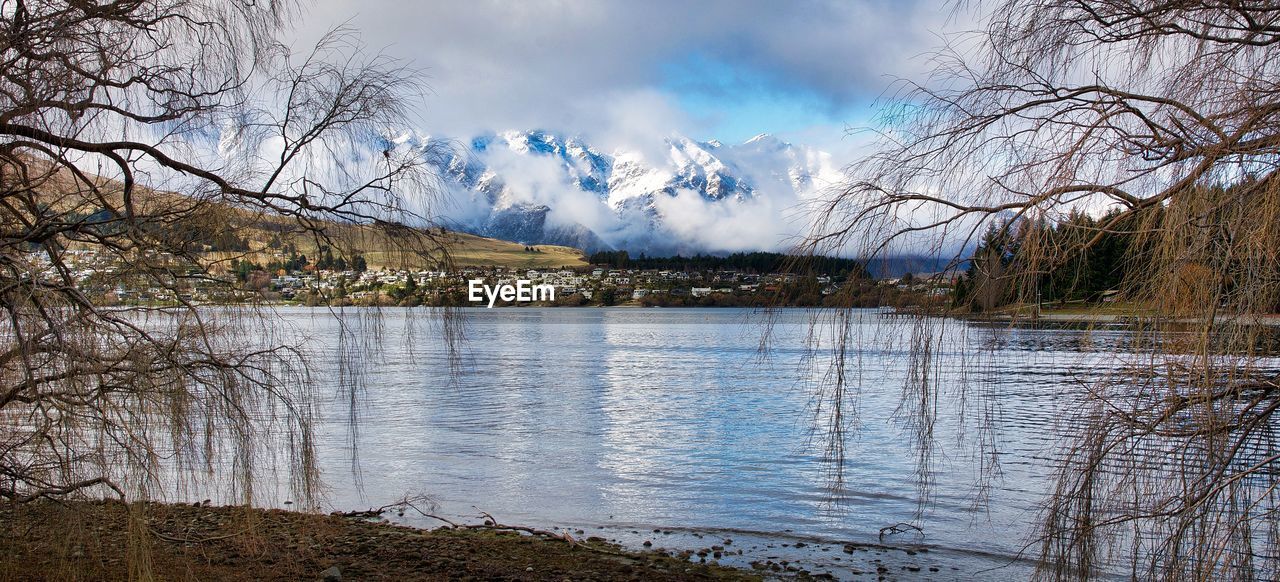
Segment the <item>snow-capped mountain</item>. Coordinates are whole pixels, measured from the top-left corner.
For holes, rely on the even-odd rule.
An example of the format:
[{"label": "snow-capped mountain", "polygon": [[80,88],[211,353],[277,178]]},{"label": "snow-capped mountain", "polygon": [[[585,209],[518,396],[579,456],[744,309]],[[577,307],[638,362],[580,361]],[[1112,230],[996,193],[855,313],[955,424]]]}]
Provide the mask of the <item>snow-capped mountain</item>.
[{"label": "snow-capped mountain", "polygon": [[[783,238],[799,230],[785,219],[798,203],[840,180],[840,173],[828,154],[763,134],[741,144],[725,145],[716,140],[698,141],[679,136],[667,138],[656,148],[604,152],[582,138],[544,131],[512,131],[476,136],[463,144],[447,139],[453,146],[438,162],[440,173],[451,193],[455,208],[445,216],[454,228],[481,235],[530,244],[557,244],[580,247],[590,252],[611,249],[658,254],[752,250],[779,249]],[[440,138],[419,138],[423,144]]]}]

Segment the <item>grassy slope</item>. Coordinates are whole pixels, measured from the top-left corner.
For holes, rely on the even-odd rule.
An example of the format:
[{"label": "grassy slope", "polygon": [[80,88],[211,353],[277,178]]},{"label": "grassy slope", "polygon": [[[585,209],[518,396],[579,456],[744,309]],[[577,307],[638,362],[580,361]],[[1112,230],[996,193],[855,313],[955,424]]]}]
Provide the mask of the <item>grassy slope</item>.
[{"label": "grassy slope", "polygon": [[[451,232],[451,236],[456,242],[448,246],[455,264],[462,266],[501,266],[513,268],[525,268],[542,269],[556,267],[574,267],[588,265],[583,251],[571,247],[548,245],[540,245],[536,247],[539,252],[526,252],[523,245],[515,243],[461,233]],[[372,264],[380,264],[382,253],[374,252],[370,258]]]},{"label": "grassy slope", "polygon": [[[237,257],[265,264],[274,258],[266,247],[273,234],[278,234],[284,242],[293,243],[300,252],[311,257],[316,256],[317,244],[312,237],[290,233],[297,225],[278,216],[254,213],[217,203],[201,204],[178,228],[207,233],[226,230],[248,240],[253,251],[246,253],[209,253],[208,258],[215,261]],[[456,266],[496,266],[539,269],[584,266],[588,264],[582,251],[571,247],[543,245],[537,247],[538,252],[527,252],[521,244],[448,231],[445,236],[447,250]],[[430,262],[410,253],[397,252],[387,237],[361,226],[328,223],[323,226],[348,253],[355,252],[363,254],[371,268],[418,268]],[[43,188],[50,196],[50,205],[62,211],[90,214],[100,208],[93,196],[83,195],[65,170],[59,170]],[[135,194],[135,203],[144,212],[163,213],[178,208],[193,208],[196,203],[193,199],[173,192],[154,190],[140,186]],[[118,205],[120,185],[115,181],[95,175],[89,175],[107,195],[112,204]]]},{"label": "grassy slope", "polygon": [[[455,266],[493,266],[540,269],[587,266],[585,254],[577,248],[549,245],[539,245],[534,252],[526,251],[524,245],[457,232],[446,232],[443,244]],[[353,234],[351,226],[332,229],[341,232],[336,237],[339,246],[347,250],[347,254],[358,253],[363,255],[370,269],[432,268],[431,261],[418,254],[399,250],[382,235],[370,233],[367,228]],[[246,253],[207,253],[211,260],[227,260],[234,257],[265,264],[275,258],[266,246],[270,236],[269,232],[247,225],[237,228],[237,235],[248,239],[254,251]],[[317,242],[307,235],[282,236],[282,240],[294,244],[300,253],[312,258],[318,257]]]}]

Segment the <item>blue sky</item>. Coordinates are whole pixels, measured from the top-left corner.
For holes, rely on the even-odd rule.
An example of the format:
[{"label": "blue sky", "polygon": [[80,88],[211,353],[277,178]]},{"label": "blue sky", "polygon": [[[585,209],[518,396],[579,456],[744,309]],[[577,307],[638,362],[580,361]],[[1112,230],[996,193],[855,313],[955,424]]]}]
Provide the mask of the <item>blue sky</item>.
[{"label": "blue sky", "polygon": [[661,89],[670,93],[680,108],[706,125],[706,131],[712,136],[725,142],[742,142],[759,133],[794,134],[816,128],[829,128],[834,135],[846,126],[859,126],[869,124],[876,95],[848,97],[836,100],[813,89],[747,65],[735,64],[704,54],[694,54],[662,65]]}]

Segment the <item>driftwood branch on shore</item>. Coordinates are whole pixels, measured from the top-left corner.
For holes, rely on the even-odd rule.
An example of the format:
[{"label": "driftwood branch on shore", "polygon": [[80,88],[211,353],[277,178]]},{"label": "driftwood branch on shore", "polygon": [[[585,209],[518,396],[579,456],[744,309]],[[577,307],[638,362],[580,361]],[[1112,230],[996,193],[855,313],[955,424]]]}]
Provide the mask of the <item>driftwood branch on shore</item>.
[{"label": "driftwood branch on shore", "polygon": [[[485,522],[478,524],[459,523],[433,513],[435,504],[427,496],[419,495],[404,498],[396,502],[379,507],[360,511],[332,512],[331,515],[345,518],[362,519],[377,518],[390,511],[396,511],[399,516],[403,516],[407,510],[412,510],[421,516],[442,522],[450,529],[461,530],[482,530],[520,532],[546,539],[564,541],[572,546],[584,548],[594,552],[620,556],[625,554],[582,543],[567,532],[560,532],[518,525],[502,524],[490,513],[473,506]],[[429,511],[422,509],[419,505],[426,503],[433,508]]]},{"label": "driftwood branch on shore", "polygon": [[[523,526],[502,524],[491,514],[473,506],[485,520],[483,524],[472,524],[458,523],[433,513],[435,504],[430,498],[424,495],[403,498],[395,502],[372,509],[340,512],[336,511],[330,514],[334,516],[358,519],[370,519],[377,518],[390,511],[395,511],[399,516],[403,516],[407,510],[412,510],[422,516],[445,523],[451,529],[478,529],[522,532],[551,539],[558,539],[575,545],[578,541],[566,532],[562,533]],[[424,510],[421,505],[427,505],[430,509]]]},{"label": "driftwood branch on shore", "polygon": [[211,542],[231,538],[248,533],[253,529],[247,529],[226,534],[213,536],[202,538],[184,538],[172,536],[162,533],[152,526],[148,526],[150,533],[161,540],[172,543],[188,545],[192,545]]}]

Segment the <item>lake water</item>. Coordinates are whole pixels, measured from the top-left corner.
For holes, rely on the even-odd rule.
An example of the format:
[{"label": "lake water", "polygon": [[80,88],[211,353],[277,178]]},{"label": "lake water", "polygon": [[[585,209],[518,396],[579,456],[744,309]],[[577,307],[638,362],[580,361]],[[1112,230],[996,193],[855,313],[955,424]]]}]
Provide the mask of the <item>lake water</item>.
[{"label": "lake water", "polygon": [[[344,320],[361,349],[339,346],[339,319],[325,309],[282,309],[288,322],[307,333],[320,393],[320,463],[332,508],[359,509],[390,503],[406,493],[426,493],[439,503],[439,514],[474,523],[481,509],[508,523],[594,534],[638,549],[647,540],[656,548],[697,550],[733,540],[721,561],[745,567],[751,561],[772,561],[847,578],[884,566],[891,575],[915,578],[1026,579],[1031,563],[1018,557],[1038,518],[1037,503],[1050,483],[1063,403],[1081,378],[1106,370],[1125,339],[1122,331],[994,329],[947,321],[930,369],[939,381],[930,465],[921,467],[911,396],[904,400],[912,325],[875,310],[854,312],[846,415],[856,413],[855,430],[847,436],[842,488],[834,486],[834,466],[824,455],[827,432],[819,418],[831,403],[815,396],[826,386],[834,327],[813,317],[831,318],[835,311],[784,310],[773,319],[765,354],[760,351],[767,318],[759,311],[731,309],[520,309],[464,309],[465,339],[452,368],[434,315],[424,310],[381,309],[379,316],[349,310]],[[340,372],[360,371],[363,388],[353,396],[339,384]],[[981,344],[995,350],[976,365],[957,366]],[[921,528],[881,537],[881,528],[902,523]],[[433,528],[440,523],[406,514],[403,521]],[[920,471],[931,479],[923,504]]]}]

